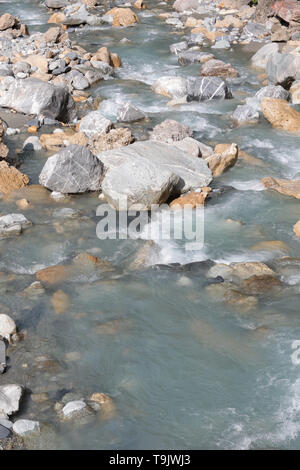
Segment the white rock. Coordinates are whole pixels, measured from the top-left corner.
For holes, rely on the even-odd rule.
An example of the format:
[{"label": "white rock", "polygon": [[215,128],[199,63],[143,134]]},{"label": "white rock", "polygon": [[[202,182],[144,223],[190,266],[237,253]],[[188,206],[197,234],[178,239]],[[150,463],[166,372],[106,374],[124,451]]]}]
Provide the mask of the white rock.
[{"label": "white rock", "polygon": [[11,415],[19,410],[19,405],[23,390],[20,385],[12,384],[0,386],[0,413],[4,413],[7,415]]},{"label": "white rock", "polygon": [[16,331],[16,325],[13,319],[8,316],[9,315],[4,314],[0,314],[0,337],[2,337],[6,339],[10,342],[11,335],[12,335],[17,332]]},{"label": "white rock", "polygon": [[63,407],[62,412],[64,416],[64,417],[71,418],[74,414],[79,412],[87,407],[87,405],[84,401],[80,400],[76,400],[74,401],[69,402]]},{"label": "white rock", "polygon": [[26,435],[39,433],[40,429],[40,427],[39,422],[25,419],[21,419],[16,421],[13,425],[13,431],[18,435],[22,436]]}]

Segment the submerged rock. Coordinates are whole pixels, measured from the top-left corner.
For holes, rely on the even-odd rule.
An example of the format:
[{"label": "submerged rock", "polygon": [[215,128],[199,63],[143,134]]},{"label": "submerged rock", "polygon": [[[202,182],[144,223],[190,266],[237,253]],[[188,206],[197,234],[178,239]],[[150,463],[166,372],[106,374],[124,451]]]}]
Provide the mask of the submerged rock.
[{"label": "submerged rock", "polygon": [[11,214],[4,216],[0,217],[0,237],[8,237],[12,235],[18,235],[22,232],[23,228],[25,228],[31,225],[31,222],[22,214]]},{"label": "submerged rock", "polygon": [[265,186],[266,188],[274,190],[282,194],[300,199],[300,180],[295,180],[279,179],[271,177],[266,177],[261,180],[261,181]]},{"label": "submerged rock", "polygon": [[61,86],[55,86],[49,83],[33,78],[29,78],[21,80],[15,79],[11,77],[6,77],[0,84],[0,106],[13,109],[24,114],[41,115],[64,122],[72,121],[76,117],[75,104],[70,94],[67,89]]},{"label": "submerged rock", "polygon": [[48,159],[39,177],[40,184],[49,189],[63,193],[82,193],[88,191],[96,191],[100,189],[101,183],[101,179],[103,172],[103,164],[91,153],[89,149],[78,145],[70,145]]}]

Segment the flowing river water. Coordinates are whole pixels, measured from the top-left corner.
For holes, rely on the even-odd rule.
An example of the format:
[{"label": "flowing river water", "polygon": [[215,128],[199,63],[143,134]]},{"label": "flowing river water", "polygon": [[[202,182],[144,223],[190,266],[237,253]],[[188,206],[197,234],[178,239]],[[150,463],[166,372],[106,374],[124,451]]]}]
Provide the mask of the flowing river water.
[{"label": "flowing river water", "polygon": [[[33,203],[25,214],[34,224],[20,236],[0,241],[0,306],[13,312],[18,328],[26,332],[25,339],[10,349],[10,368],[0,379],[0,383],[22,383],[33,393],[47,392],[50,400],[37,404],[27,397],[19,415],[46,423],[44,431],[28,446],[35,448],[100,449],[296,449],[300,447],[300,366],[292,361],[292,342],[300,339],[299,296],[300,290],[299,262],[282,273],[285,289],[276,294],[267,293],[261,296],[254,310],[242,313],[209,294],[200,271],[161,269],[128,270],[129,265],[146,242],[142,240],[99,240],[96,235],[96,210],[100,202],[97,194],[78,195],[57,203],[50,199],[46,190],[34,186],[21,191],[17,197],[28,197]],[[148,264],[188,263],[207,259],[227,263],[237,261],[263,261],[269,263],[282,256],[299,257],[299,242],[293,234],[292,226],[300,218],[299,201],[263,189],[260,179],[266,176],[300,178],[300,138],[274,129],[265,120],[254,126],[233,127],[229,115],[246,96],[253,96],[262,85],[257,72],[250,67],[250,58],[261,44],[238,45],[229,50],[214,51],[214,55],[238,68],[239,77],[230,82],[234,100],[167,106],[168,98],[156,94],[150,89],[153,82],[162,75],[198,75],[199,65],[180,67],[168,48],[170,44],[180,41],[184,31],[173,29],[158,17],[156,13],[168,11],[167,4],[149,1],[147,10],[139,12],[141,23],[131,28],[113,28],[109,25],[79,29],[69,36],[91,52],[103,45],[120,55],[123,65],[115,78],[95,85],[91,90],[92,96],[104,98],[101,108],[108,118],[115,119],[115,102],[130,102],[142,109],[149,117],[147,124],[135,125],[134,131],[141,134],[169,117],[190,126],[198,139],[209,144],[236,142],[243,150],[261,159],[253,164],[241,159],[235,167],[220,177],[218,184],[233,187],[205,206],[205,245],[201,251],[186,251],[180,241],[170,240],[155,244],[149,254]],[[115,269],[97,277],[81,274],[59,284],[59,288],[69,295],[70,305],[63,314],[55,313],[50,299],[56,288],[48,288],[39,296],[26,295],[23,290],[35,280],[35,272],[41,268],[66,262],[78,252],[89,252],[111,262]],[[116,409],[110,419],[97,419],[81,426],[59,423],[53,410],[54,405],[66,391],[79,392],[88,397],[94,392],[103,392],[112,397]],[[31,32],[46,30],[49,14],[36,0],[0,2],[0,13],[9,12],[28,25]],[[50,152],[23,152],[21,170],[29,176],[31,184],[38,184],[38,176]],[[3,198],[0,208],[2,214],[16,212],[16,197]],[[257,243],[274,240],[283,242],[274,250],[253,248]],[[7,140],[11,148],[20,148],[27,135],[22,133]],[[74,219],[62,217],[59,210],[66,207],[79,211]],[[13,128],[22,116],[5,113],[1,115]],[[45,367],[39,367],[39,356],[51,358]],[[229,218],[243,223],[227,223]],[[124,37],[131,41],[119,43]]]}]

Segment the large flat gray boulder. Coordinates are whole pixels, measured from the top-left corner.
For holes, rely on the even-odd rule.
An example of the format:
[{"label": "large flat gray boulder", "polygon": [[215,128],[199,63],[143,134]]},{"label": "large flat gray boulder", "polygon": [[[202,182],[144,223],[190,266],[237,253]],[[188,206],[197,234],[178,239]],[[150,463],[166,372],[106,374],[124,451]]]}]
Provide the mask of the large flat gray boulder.
[{"label": "large flat gray boulder", "polygon": [[72,121],[76,116],[75,105],[72,97],[67,89],[62,86],[55,86],[50,83],[34,78],[22,79],[19,80],[11,77],[5,77],[0,83],[0,107],[11,108],[18,112],[30,115],[41,115],[64,122]]},{"label": "large flat gray boulder", "polygon": [[161,142],[149,141],[141,141],[128,146],[100,153],[98,157],[104,165],[106,172],[102,186],[102,190],[109,203],[115,208],[120,209],[119,201],[126,196],[129,200],[129,205],[142,204],[144,208],[150,208],[151,204],[163,204],[172,194],[176,195],[208,185],[212,179],[212,175],[206,161],[192,156],[180,149]]},{"label": "large flat gray boulder", "polygon": [[48,159],[40,175],[39,180],[40,184],[49,189],[63,193],[81,193],[89,191],[96,191],[100,189],[101,185],[101,179],[103,171],[103,166],[99,159],[92,154],[88,148],[77,145],[70,145]]}]

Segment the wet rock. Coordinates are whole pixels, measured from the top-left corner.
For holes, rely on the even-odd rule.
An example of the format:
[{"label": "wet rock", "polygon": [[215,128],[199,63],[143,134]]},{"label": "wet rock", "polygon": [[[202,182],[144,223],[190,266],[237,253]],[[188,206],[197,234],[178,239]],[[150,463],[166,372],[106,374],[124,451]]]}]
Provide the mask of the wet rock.
[{"label": "wet rock", "polygon": [[279,179],[271,177],[267,177],[260,180],[264,184],[266,188],[274,190],[282,194],[300,199],[300,180],[295,180]]},{"label": "wet rock", "polygon": [[296,236],[296,237],[300,238],[300,219],[293,227],[293,231]]},{"label": "wet rock", "polygon": [[227,64],[224,62],[220,60],[215,59],[211,59],[206,62],[202,66],[200,70],[200,75],[205,76],[221,77],[228,78],[234,78],[238,76],[238,72],[231,64]]},{"label": "wet rock", "polygon": [[252,65],[257,68],[266,69],[267,64],[270,57],[275,53],[279,52],[279,45],[275,43],[267,43],[267,44],[260,48],[254,55],[251,59]]},{"label": "wet rock", "polygon": [[26,436],[30,435],[37,434],[40,432],[40,427],[39,422],[25,419],[18,419],[13,425],[13,429],[14,433],[20,436]]},{"label": "wet rock", "polygon": [[11,342],[11,338],[16,332],[16,325],[13,319],[7,315],[5,314],[0,314],[0,337],[4,338],[5,339],[9,342]]},{"label": "wet rock", "polygon": [[8,416],[18,411],[21,398],[23,393],[23,389],[20,385],[12,384],[0,386],[0,414],[3,413]]},{"label": "wet rock", "polygon": [[182,42],[175,43],[170,46],[170,49],[171,53],[178,55],[178,54],[187,49],[188,49],[188,45],[187,41],[180,41]]},{"label": "wet rock", "polygon": [[296,80],[292,85],[290,89],[291,100],[293,104],[300,104],[300,80]]},{"label": "wet rock", "polygon": [[63,291],[62,290],[58,290],[52,295],[51,299],[51,303],[54,309],[57,314],[61,314],[65,313],[68,309],[70,305],[70,299],[68,295]]},{"label": "wet rock", "polygon": [[0,31],[3,31],[13,27],[17,24],[18,20],[14,17],[8,13],[6,13],[1,16],[0,17]]},{"label": "wet rock", "polygon": [[256,244],[251,247],[251,250],[255,251],[272,252],[280,252],[285,253],[289,252],[289,248],[288,247],[283,241],[279,240],[266,240],[268,241],[263,241]]},{"label": "wet rock", "polygon": [[188,95],[189,88],[190,84],[188,79],[181,77],[165,76],[160,78],[154,83],[153,88],[154,92],[160,94],[173,98],[181,98]]},{"label": "wet rock", "polygon": [[98,155],[107,170],[102,186],[103,193],[108,201],[116,208],[119,199],[128,195],[130,204],[140,203],[148,207],[152,204],[163,204],[173,191],[182,193],[209,185],[212,179],[210,170],[204,160],[195,158],[175,147],[163,143],[151,141],[139,142],[123,148],[102,153]]},{"label": "wet rock", "polygon": [[37,79],[31,78],[20,80],[7,77],[0,83],[0,106],[5,107],[12,108],[19,112],[26,114],[41,115],[65,122],[75,119],[76,114],[74,102],[66,88],[59,86],[55,86]]},{"label": "wet rock", "polygon": [[265,264],[261,262],[236,262],[229,265],[221,263],[219,263],[210,268],[206,276],[212,278],[220,276],[227,281],[234,281],[235,279],[244,280],[250,278],[248,277],[266,275],[271,276],[275,276],[275,272],[271,269]]},{"label": "wet rock", "polygon": [[[178,63],[181,65],[185,65],[197,63],[206,63],[213,59],[214,56],[205,52],[197,51],[187,51],[179,53],[178,58]],[[200,73],[202,74],[200,75],[206,75],[204,74]]]},{"label": "wet rock", "polygon": [[192,209],[205,204],[205,202],[208,192],[204,191],[200,191],[202,192],[191,192],[173,200],[170,205],[170,208],[173,210],[179,209],[183,209],[187,206]]},{"label": "wet rock", "polygon": [[281,282],[273,276],[263,275],[258,276],[253,276],[246,279],[241,283],[241,289],[249,295],[257,295],[267,293],[271,293],[275,289],[281,286]]},{"label": "wet rock", "polygon": [[228,289],[226,293],[224,295],[224,299],[225,303],[240,313],[247,313],[253,310],[257,305],[258,301],[256,297],[247,295],[235,289]]},{"label": "wet rock", "polygon": [[7,194],[24,187],[28,185],[29,181],[28,177],[12,166],[10,166],[4,161],[0,161],[0,193]]},{"label": "wet rock", "polygon": [[180,141],[185,138],[193,136],[193,131],[189,127],[178,122],[174,120],[168,119],[157,125],[156,125],[150,135],[150,139],[156,141],[160,142],[171,143],[174,141]]},{"label": "wet rock", "polygon": [[255,109],[248,105],[239,105],[234,112],[232,116],[233,119],[240,124],[252,123],[256,123],[259,119],[259,112],[255,110]]},{"label": "wet rock", "polygon": [[11,214],[4,216],[0,217],[0,237],[7,237],[13,235],[17,235],[21,233],[23,229],[31,225],[31,223],[24,215],[20,214]]},{"label": "wet rock", "polygon": [[76,401],[71,401],[66,404],[62,409],[60,413],[61,419],[66,420],[80,419],[93,414],[93,412],[91,408],[82,400],[74,400]]},{"label": "wet rock", "polygon": [[236,144],[232,144],[228,149],[221,153],[215,153],[205,159],[214,177],[219,176],[229,169],[233,167],[237,161],[238,157],[238,148]]},{"label": "wet rock", "polygon": [[137,15],[129,8],[120,8],[116,7],[106,13],[106,15],[112,15],[113,19],[112,24],[112,26],[121,26],[125,27],[134,25],[134,24],[139,22],[139,19]]},{"label": "wet rock", "polygon": [[0,424],[0,440],[8,438],[11,434],[11,431],[7,428]]},{"label": "wet rock", "polygon": [[63,193],[82,193],[88,191],[96,191],[100,189],[103,170],[103,165],[87,148],[77,145],[70,145],[48,159],[39,177],[40,184],[49,189]]},{"label": "wet rock", "polygon": [[112,122],[104,117],[99,111],[92,111],[83,118],[80,122],[80,131],[84,133],[88,137],[94,137],[98,135],[105,134],[110,130],[113,126]]},{"label": "wet rock", "polygon": [[119,108],[117,118],[118,122],[133,122],[141,120],[145,118],[146,116],[144,113],[134,106],[129,103],[126,103]]},{"label": "wet rock", "polygon": [[204,77],[196,80],[190,85],[188,95],[188,101],[196,100],[197,101],[201,101],[217,99],[232,99],[232,94],[226,82],[222,79],[218,77]]},{"label": "wet rock", "polygon": [[23,150],[26,151],[38,151],[42,150],[42,146],[38,137],[36,136],[29,136],[25,141],[23,145]]},{"label": "wet rock", "polygon": [[300,113],[290,107],[286,101],[281,99],[269,98],[264,98],[261,102],[261,106],[264,117],[271,123],[273,127],[287,131],[292,132],[300,132]]}]

